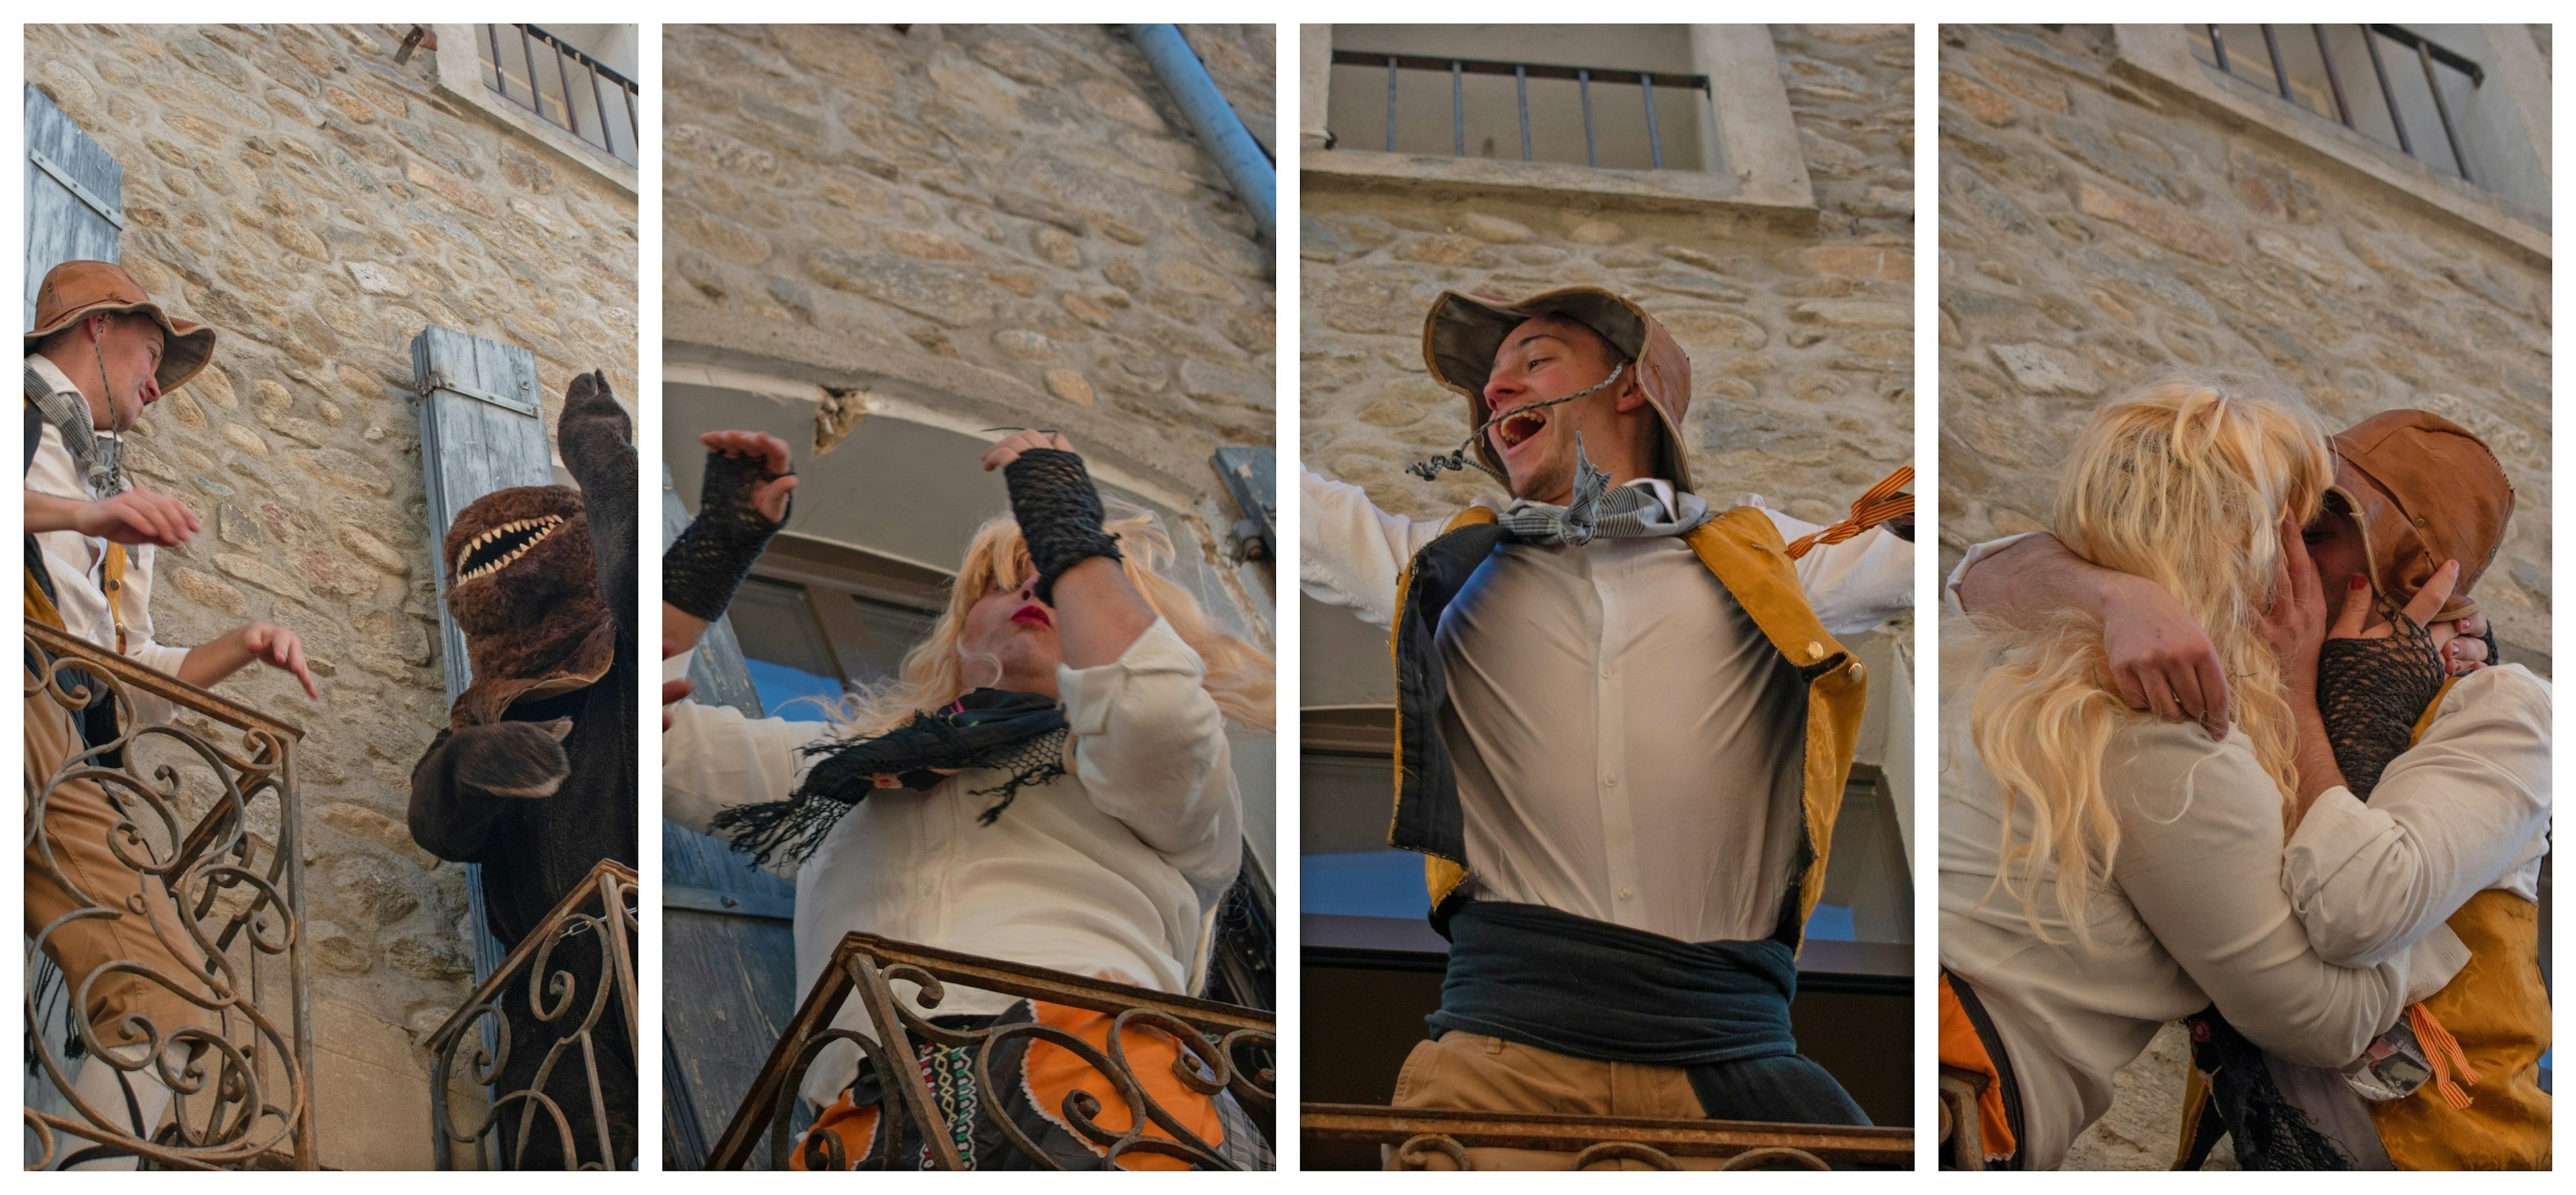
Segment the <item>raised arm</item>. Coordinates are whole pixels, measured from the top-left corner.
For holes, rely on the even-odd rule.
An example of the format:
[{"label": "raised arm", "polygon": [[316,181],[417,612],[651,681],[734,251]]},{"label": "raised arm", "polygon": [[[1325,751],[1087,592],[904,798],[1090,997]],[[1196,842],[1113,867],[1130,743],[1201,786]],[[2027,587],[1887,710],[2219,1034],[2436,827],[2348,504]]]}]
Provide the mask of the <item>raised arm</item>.
[{"label": "raised arm", "polygon": [[786,443],[767,433],[726,431],[705,433],[700,437],[708,452],[701,486],[699,514],[665,552],[663,559],[663,659],[694,648],[707,626],[722,615],[750,568],[785,521],[796,484]]},{"label": "raised arm", "polygon": [[2231,720],[2226,676],[2208,635],[2171,595],[2150,580],[2095,565],[2073,554],[2048,533],[2024,536],[1996,550],[1971,556],[1950,589],[1966,612],[2020,624],[2034,623],[2074,611],[2101,622],[2116,691],[2131,708],[2147,710],[2168,721],[2198,721],[2213,740],[2224,737]]},{"label": "raised arm", "polygon": [[619,625],[622,640],[632,642],[635,631],[638,566],[637,522],[638,466],[630,419],[617,401],[604,372],[577,375],[569,385],[557,431],[558,451],[582,492],[586,522],[592,542],[599,591]]},{"label": "raised arm", "polygon": [[1327,604],[1349,608],[1363,621],[1383,628],[1393,625],[1398,580],[1414,554],[1439,536],[1443,522],[1418,521],[1377,509],[1360,487],[1327,479],[1310,471],[1301,471],[1300,578],[1304,594]]},{"label": "raised arm", "polygon": [[1081,458],[1061,433],[1020,431],[991,446],[980,459],[984,470],[1002,470],[1008,485],[1013,515],[1037,573],[1035,597],[1055,608],[1065,665],[1076,670],[1116,662],[1158,618],[1126,575],[1114,537],[1105,531],[1106,510]]}]

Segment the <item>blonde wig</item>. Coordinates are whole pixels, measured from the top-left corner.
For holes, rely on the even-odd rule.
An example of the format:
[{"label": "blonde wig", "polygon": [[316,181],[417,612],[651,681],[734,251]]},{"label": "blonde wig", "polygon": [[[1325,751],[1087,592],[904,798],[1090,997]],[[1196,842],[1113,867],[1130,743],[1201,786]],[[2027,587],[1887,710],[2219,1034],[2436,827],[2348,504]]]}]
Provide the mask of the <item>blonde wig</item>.
[{"label": "blonde wig", "polygon": [[[2256,628],[2274,599],[2283,515],[2303,526],[2316,517],[2333,471],[2328,443],[2312,414],[2293,397],[2250,397],[2246,384],[2167,377],[2150,383],[2096,412],[2060,476],[2052,530],[2067,550],[2096,565],[2152,580],[2172,594],[2209,635],[2227,677],[2231,713],[2280,793],[2286,825],[2295,812],[2294,722],[2279,662]],[[2003,837],[1997,883],[2022,901],[2033,932],[2044,938],[2029,883],[2052,880],[2058,913],[2089,948],[2084,910],[2109,877],[2120,845],[2119,821],[2105,786],[2106,753],[2118,728],[2154,715],[2130,709],[2115,690],[2098,621],[2064,616],[2041,626],[2017,629],[1986,623],[1977,646],[1988,667],[1976,689],[1968,728],[1982,763],[2004,790]],[[2017,812],[2026,809],[2026,830],[2016,834]]]},{"label": "blonde wig", "polygon": [[[968,610],[998,584],[1015,584],[1032,568],[1018,526],[1009,515],[989,519],[971,538],[945,607],[925,639],[904,656],[897,679],[855,690],[839,710],[844,733],[862,737],[887,733],[920,712],[946,706],[988,679],[970,676],[959,651]],[[1205,667],[1202,685],[1227,719],[1266,732],[1274,727],[1274,663],[1269,652],[1213,626],[1192,593],[1163,574],[1176,550],[1154,516],[1116,499],[1105,500],[1112,517],[1104,527],[1118,538],[1124,572],[1146,602],[1201,659]]]}]

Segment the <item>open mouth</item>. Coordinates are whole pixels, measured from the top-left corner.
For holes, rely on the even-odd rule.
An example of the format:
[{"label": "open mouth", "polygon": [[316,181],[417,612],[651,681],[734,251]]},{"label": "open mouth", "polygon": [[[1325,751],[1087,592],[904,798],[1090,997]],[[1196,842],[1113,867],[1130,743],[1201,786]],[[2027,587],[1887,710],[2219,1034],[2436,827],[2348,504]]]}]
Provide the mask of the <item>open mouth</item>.
[{"label": "open mouth", "polygon": [[1047,627],[1053,627],[1052,618],[1043,606],[1032,603],[1019,608],[1011,617],[1011,622],[1027,625]]},{"label": "open mouth", "polygon": [[467,545],[457,571],[456,584],[462,584],[499,571],[517,560],[563,524],[564,518],[556,515],[544,515],[536,518],[516,521],[488,530]]},{"label": "open mouth", "polygon": [[1548,414],[1544,409],[1524,408],[1507,416],[1496,428],[1496,437],[1506,452],[1537,436],[1548,424]]}]

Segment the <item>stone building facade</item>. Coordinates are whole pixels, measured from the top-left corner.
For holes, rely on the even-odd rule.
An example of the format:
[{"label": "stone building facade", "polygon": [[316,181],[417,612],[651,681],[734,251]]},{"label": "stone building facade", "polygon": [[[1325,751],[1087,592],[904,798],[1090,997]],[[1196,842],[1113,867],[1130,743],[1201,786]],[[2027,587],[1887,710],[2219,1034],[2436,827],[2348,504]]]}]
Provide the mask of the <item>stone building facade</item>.
[{"label": "stone building facade", "polygon": [[470,35],[450,32],[466,59],[424,50],[395,62],[407,26],[27,26],[25,77],[124,165],[123,264],[169,308],[220,330],[213,366],[150,410],[128,442],[128,466],[141,484],[187,501],[205,522],[190,544],[160,551],[153,617],[164,642],[200,643],[250,619],[272,619],[302,635],[324,699],[312,703],[286,675],[254,666],[224,684],[224,693],[302,725],[301,780],[321,1163],[356,1170],[429,1166],[429,1060],[420,1044],[469,994],[472,969],[463,871],[418,849],[405,827],[411,765],[449,716],[439,665],[432,554],[440,528],[427,526],[410,342],[427,325],[442,325],[534,351],[551,430],[562,389],[576,372],[602,368],[629,403],[637,385],[637,212],[632,168],[490,113],[473,74]]},{"label": "stone building facade", "polygon": [[[2476,591],[2510,659],[2550,672],[2550,265],[2547,215],[2427,167],[2208,70],[2189,56],[2183,26],[1943,27],[1940,37],[1940,540],[1945,571],[1972,542],[2040,527],[2054,501],[2056,465],[2095,405],[2167,366],[2243,372],[2304,393],[2331,428],[2395,407],[2428,408],[2473,430],[2494,449],[2518,492],[2511,536]],[[2069,1168],[2163,1168],[2171,1163],[2186,1045],[2171,1028],[2121,1078],[2112,1112],[2077,1144]],[[2424,27],[2435,37],[2479,45],[2489,74],[2475,102],[2511,106],[2536,85],[2540,99],[2537,151],[2546,164],[2547,27]],[[2340,83],[2358,102],[2369,81],[2348,67]]]}]

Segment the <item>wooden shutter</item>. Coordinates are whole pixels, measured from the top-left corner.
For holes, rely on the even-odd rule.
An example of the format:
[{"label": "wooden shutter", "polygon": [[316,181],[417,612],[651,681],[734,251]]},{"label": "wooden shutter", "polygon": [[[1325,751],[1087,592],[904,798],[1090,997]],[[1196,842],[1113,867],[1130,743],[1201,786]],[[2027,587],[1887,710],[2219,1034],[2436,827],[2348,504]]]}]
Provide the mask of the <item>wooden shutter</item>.
[{"label": "wooden shutter", "polygon": [[[710,1143],[723,1131],[803,996],[795,987],[792,882],[752,866],[750,857],[718,839],[692,832],[666,819],[661,823],[663,863],[664,1118],[665,1170],[693,1170],[703,1167]],[[735,706],[750,717],[763,716],[729,617],[709,625],[691,662],[694,701]],[[674,539],[689,521],[666,464],[663,473],[664,546]],[[754,1162],[766,1166],[765,1151]]]},{"label": "wooden shutter", "polygon": [[26,268],[21,329],[33,327],[37,295],[45,273],[55,265],[72,260],[118,261],[124,219],[121,213],[122,165],[34,86],[24,86],[24,125],[26,137]]},{"label": "wooden shutter", "polygon": [[[481,496],[506,487],[552,484],[551,456],[532,351],[430,325],[412,341],[431,554],[438,601],[444,680],[451,703],[472,681],[463,634],[444,605],[451,571],[443,559],[443,536],[459,512]],[[465,866],[477,983],[497,969],[507,954],[488,930],[478,864]]]}]

